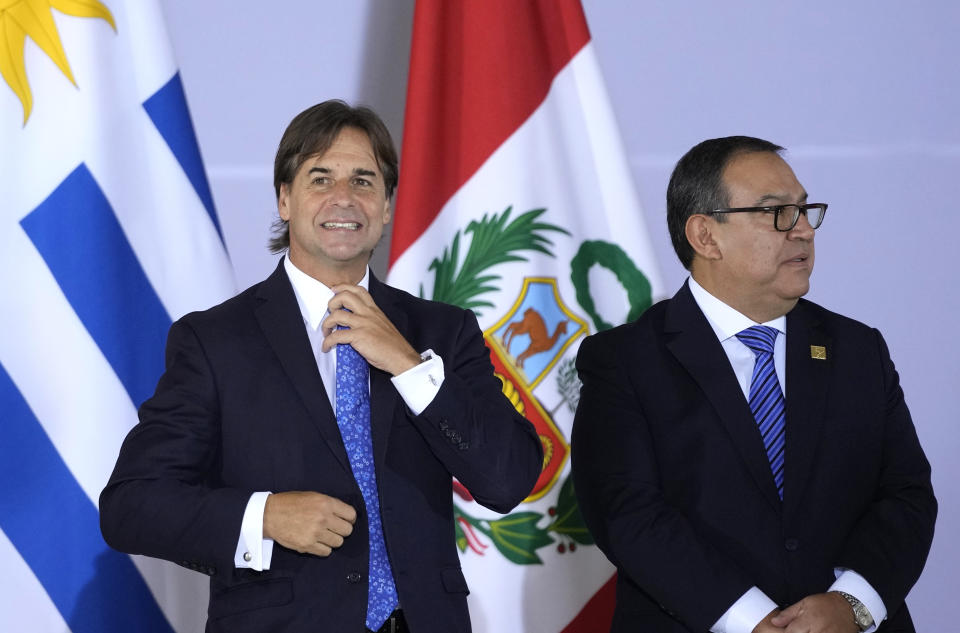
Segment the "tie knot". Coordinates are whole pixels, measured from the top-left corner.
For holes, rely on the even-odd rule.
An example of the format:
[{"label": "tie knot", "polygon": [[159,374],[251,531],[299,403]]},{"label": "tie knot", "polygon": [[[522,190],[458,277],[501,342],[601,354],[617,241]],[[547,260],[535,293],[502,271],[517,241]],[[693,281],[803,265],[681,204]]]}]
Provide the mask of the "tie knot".
[{"label": "tie knot", "polygon": [[736,334],[737,338],[757,355],[763,353],[772,354],[778,331],[775,328],[767,326],[752,326]]}]

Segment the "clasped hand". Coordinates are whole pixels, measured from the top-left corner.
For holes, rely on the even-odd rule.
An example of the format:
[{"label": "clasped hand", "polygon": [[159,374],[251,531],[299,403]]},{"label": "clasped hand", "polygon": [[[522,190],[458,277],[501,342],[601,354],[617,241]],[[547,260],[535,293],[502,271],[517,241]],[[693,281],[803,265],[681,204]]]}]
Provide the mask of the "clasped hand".
[{"label": "clasped hand", "polygon": [[853,618],[852,609],[847,601],[836,591],[808,596],[782,611],[774,610],[755,627],[753,633],[774,633],[778,632],[795,633],[857,633],[858,628]]}]

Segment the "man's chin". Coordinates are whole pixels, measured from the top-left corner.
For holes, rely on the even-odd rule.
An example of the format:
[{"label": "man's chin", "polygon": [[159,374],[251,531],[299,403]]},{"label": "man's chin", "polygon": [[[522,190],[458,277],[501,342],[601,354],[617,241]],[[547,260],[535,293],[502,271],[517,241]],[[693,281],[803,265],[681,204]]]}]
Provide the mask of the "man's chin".
[{"label": "man's chin", "polygon": [[791,307],[796,304],[799,300],[809,292],[809,284],[806,284],[801,287],[795,287],[788,290],[781,294],[781,296],[785,302],[791,304]]},{"label": "man's chin", "polygon": [[328,261],[337,265],[349,265],[352,263],[361,262],[366,263],[372,254],[372,248],[363,248],[356,245],[337,245],[317,250],[314,255],[319,260],[323,260]]},{"label": "man's chin", "polygon": [[781,279],[782,283],[781,288],[782,289],[781,296],[786,297],[791,297],[798,299],[807,294],[810,289],[810,271],[798,271],[786,278]]}]

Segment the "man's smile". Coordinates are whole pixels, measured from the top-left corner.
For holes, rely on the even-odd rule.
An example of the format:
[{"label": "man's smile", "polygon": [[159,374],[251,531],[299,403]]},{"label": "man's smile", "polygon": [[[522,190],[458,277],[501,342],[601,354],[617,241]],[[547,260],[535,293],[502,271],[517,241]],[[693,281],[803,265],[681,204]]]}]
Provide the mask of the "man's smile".
[{"label": "man's smile", "polygon": [[344,230],[355,231],[360,229],[361,225],[356,222],[347,222],[329,221],[321,224],[321,227],[328,230]]}]

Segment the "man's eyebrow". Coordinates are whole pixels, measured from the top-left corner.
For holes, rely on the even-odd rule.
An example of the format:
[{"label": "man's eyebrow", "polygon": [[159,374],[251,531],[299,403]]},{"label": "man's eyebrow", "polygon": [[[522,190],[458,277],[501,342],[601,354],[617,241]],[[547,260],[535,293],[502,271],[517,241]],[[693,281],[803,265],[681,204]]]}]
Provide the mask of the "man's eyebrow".
[{"label": "man's eyebrow", "polygon": [[[771,194],[773,193],[763,195],[755,201],[754,206],[771,206],[770,203],[781,204],[793,204],[792,198],[786,194]],[[805,190],[797,203],[802,204],[806,203],[808,196],[807,192]]]},{"label": "man's eyebrow", "polygon": [[[354,176],[362,176],[376,178],[379,174],[372,170],[364,168],[355,168],[352,173]],[[307,171],[308,175],[316,173],[327,175],[333,172],[330,168],[319,166],[314,166]]]}]

